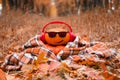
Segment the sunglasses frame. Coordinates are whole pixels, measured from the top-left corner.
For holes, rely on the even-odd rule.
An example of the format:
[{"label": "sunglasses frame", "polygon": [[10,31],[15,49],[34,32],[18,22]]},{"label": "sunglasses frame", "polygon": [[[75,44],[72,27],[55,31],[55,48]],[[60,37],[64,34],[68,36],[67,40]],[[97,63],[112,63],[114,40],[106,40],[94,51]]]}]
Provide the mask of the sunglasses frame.
[{"label": "sunglasses frame", "polygon": [[49,37],[54,38],[55,38],[58,33],[59,37],[63,38],[66,37],[67,33],[68,33],[70,32],[66,32],[62,31],[64,32],[44,32],[47,33]]}]

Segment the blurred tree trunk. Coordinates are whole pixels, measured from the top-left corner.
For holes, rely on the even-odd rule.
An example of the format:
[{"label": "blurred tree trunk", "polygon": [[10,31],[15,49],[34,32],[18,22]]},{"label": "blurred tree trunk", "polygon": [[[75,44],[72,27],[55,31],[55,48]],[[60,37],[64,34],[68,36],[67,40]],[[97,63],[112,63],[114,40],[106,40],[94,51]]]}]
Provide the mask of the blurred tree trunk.
[{"label": "blurred tree trunk", "polygon": [[56,4],[55,0],[51,0],[50,6],[50,10],[49,15],[51,17],[57,17],[58,15]]},{"label": "blurred tree trunk", "polygon": [[2,2],[2,0],[0,0],[0,5]]},{"label": "blurred tree trunk", "polygon": [[10,9],[13,9],[14,3],[14,1],[12,0],[8,0],[8,4]]},{"label": "blurred tree trunk", "polygon": [[6,8],[6,0],[2,0],[2,5],[4,11]]}]

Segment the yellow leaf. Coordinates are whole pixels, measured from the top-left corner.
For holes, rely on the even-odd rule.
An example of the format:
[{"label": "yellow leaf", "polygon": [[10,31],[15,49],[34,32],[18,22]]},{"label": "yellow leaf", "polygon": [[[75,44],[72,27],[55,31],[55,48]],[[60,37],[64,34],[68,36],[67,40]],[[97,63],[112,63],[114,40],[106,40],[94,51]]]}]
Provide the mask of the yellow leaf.
[{"label": "yellow leaf", "polygon": [[45,57],[45,52],[41,51],[38,56],[37,58],[38,59],[34,61],[34,62],[35,65],[39,65],[40,63],[44,63],[48,61],[48,58]]},{"label": "yellow leaf", "polygon": [[75,71],[71,70],[65,62],[60,63],[62,64],[64,70],[68,72],[73,72]]}]

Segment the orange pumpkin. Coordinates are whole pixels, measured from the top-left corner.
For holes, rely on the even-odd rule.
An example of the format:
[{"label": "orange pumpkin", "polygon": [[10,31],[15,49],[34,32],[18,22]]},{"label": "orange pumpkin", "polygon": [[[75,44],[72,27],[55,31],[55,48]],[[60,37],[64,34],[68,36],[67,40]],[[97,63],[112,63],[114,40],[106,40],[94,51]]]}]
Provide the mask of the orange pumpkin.
[{"label": "orange pumpkin", "polygon": [[[59,45],[63,45],[67,44],[70,40],[70,36],[69,32],[65,31],[67,30],[61,29],[52,29],[48,31],[45,33],[45,40],[48,44],[53,45],[57,45],[55,46]],[[52,37],[49,35],[54,35]],[[53,33],[50,33],[51,32]],[[65,35],[65,36],[64,37],[64,35]],[[62,37],[61,38],[61,36],[62,36]]]}]

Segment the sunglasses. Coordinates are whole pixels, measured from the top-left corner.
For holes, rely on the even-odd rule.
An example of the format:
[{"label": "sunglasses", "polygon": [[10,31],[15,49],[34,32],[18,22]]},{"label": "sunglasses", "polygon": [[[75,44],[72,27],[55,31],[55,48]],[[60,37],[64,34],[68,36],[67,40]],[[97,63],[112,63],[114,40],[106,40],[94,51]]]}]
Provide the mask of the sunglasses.
[{"label": "sunglasses", "polygon": [[56,37],[56,33],[57,34],[61,37],[66,37],[66,34],[69,32],[45,32],[48,33],[49,37],[53,38]]}]

